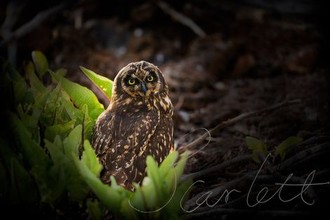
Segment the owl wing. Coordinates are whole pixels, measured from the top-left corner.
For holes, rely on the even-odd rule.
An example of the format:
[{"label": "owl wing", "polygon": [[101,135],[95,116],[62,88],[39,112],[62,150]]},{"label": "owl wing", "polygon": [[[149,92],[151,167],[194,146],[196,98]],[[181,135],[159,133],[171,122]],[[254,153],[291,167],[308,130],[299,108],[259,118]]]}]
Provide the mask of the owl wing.
[{"label": "owl wing", "polygon": [[114,138],[116,134],[114,128],[113,124],[114,126],[115,115],[113,114],[109,114],[109,112],[103,112],[98,118],[94,127],[92,138],[92,145],[95,150],[96,155],[99,156],[104,154],[111,145],[111,144],[115,138]]},{"label": "owl wing", "polygon": [[104,182],[109,182],[110,176],[114,176],[118,184],[123,185],[127,187],[127,183],[133,182],[136,178],[141,176],[144,174],[145,166],[145,152],[148,146],[150,138],[154,133],[157,127],[159,120],[159,116],[157,112],[147,111],[136,114],[116,114],[109,112],[106,113],[100,117],[95,126],[92,143],[95,149],[96,153],[104,167],[102,178]]}]

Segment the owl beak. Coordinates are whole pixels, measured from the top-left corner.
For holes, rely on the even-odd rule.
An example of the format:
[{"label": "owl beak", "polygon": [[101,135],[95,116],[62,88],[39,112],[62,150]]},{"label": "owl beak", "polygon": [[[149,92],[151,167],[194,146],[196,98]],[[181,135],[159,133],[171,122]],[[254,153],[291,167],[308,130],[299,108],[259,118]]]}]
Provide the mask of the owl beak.
[{"label": "owl beak", "polygon": [[141,82],[141,89],[144,95],[146,95],[148,89],[145,82]]}]

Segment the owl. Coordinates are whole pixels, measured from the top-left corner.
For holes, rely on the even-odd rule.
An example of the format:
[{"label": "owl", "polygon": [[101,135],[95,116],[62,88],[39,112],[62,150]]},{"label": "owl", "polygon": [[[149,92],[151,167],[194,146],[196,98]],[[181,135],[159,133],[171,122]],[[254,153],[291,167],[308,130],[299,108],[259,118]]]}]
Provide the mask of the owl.
[{"label": "owl", "polygon": [[128,64],[119,71],[113,82],[112,95],[109,106],[98,118],[95,125],[92,137],[92,144],[97,156],[103,167],[101,174],[101,178],[104,183],[110,183],[110,176],[113,176],[118,184],[130,190],[134,189],[132,182],[141,183],[146,173],[146,158],[149,154],[160,164],[173,148],[173,106],[169,97],[169,89],[159,68],[149,62],[143,61]]}]

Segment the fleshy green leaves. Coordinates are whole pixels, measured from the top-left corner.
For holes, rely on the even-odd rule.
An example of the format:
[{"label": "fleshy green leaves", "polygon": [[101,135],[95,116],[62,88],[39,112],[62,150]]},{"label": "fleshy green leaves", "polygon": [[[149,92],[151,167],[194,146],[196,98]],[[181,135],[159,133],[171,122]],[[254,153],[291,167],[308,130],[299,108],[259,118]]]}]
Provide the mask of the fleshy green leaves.
[{"label": "fleshy green leaves", "polygon": [[[67,204],[76,203],[78,207],[89,213],[90,218],[103,218],[105,209],[113,215],[119,218],[135,219],[152,218],[167,218],[172,219],[179,218],[181,212],[180,202],[188,187],[187,182],[179,182],[187,161],[187,154],[180,155],[174,150],[159,166],[151,156],[147,156],[147,176],[143,181],[142,185],[135,184],[136,191],[132,192],[125,189],[117,184],[115,179],[111,176],[111,185],[104,184],[100,179],[100,174],[102,167],[90,143],[92,131],[96,120],[100,113],[104,111],[104,107],[98,100],[97,96],[89,89],[70,80],[65,75],[67,70],[61,69],[54,71],[50,70],[45,56],[39,51],[33,51],[32,56],[32,61],[26,64],[24,77],[17,72],[7,73],[8,87],[12,89],[13,104],[16,108],[10,115],[11,125],[16,139],[10,141],[0,149],[2,155],[7,155],[4,161],[0,160],[0,177],[7,180],[0,183],[5,190],[4,195],[14,203],[19,203],[24,197],[24,202],[30,202],[39,205],[49,204],[49,208],[62,212],[56,205],[62,203]],[[112,87],[112,81],[84,67],[80,67],[83,73],[110,99]],[[0,143],[5,142],[0,139]]]},{"label": "fleshy green leaves", "polygon": [[[248,136],[245,138],[245,142],[249,149],[252,150],[252,158],[255,162],[260,163],[260,158],[263,158],[269,153],[267,149],[266,145],[263,141],[253,137]],[[300,137],[294,136],[290,136],[279,144],[279,145],[275,147],[275,156],[278,157],[278,155],[281,159],[281,160],[285,159],[286,154],[293,150],[291,149],[298,144],[304,140]]]},{"label": "fleshy green leaves", "polygon": [[48,63],[47,59],[42,52],[38,51],[33,51],[32,54],[32,59],[35,66],[36,72],[41,79],[48,70]]},{"label": "fleshy green leaves", "polygon": [[80,161],[77,157],[74,157],[74,161],[77,168],[79,172],[83,179],[92,190],[95,194],[106,207],[116,213],[118,213],[122,199],[120,195],[120,192],[110,187],[102,182],[99,177],[99,174],[101,170],[101,166],[94,152],[91,148],[90,144],[85,142],[85,150]]},{"label": "fleshy green leaves", "polygon": [[142,186],[135,184],[135,191],[133,192],[127,190],[122,187],[117,185],[113,176],[111,179],[111,186],[102,183],[99,178],[100,166],[95,154],[88,143],[84,143],[85,149],[81,160],[74,159],[76,165],[83,178],[102,203],[116,215],[119,217],[124,217],[128,219],[142,219],[148,216],[152,218],[178,218],[180,214],[180,201],[182,198],[188,187],[188,182],[178,182],[184,170],[188,154],[179,155],[176,151],[170,153],[160,166],[159,166],[151,156],[147,156],[147,168],[146,168],[148,176],[144,178]]},{"label": "fleshy green leaves", "polygon": [[94,72],[93,71],[81,66],[80,67],[81,71],[100,89],[106,96],[109,100],[110,100],[112,93],[112,81],[109,79]]},{"label": "fleshy green leaves", "polygon": [[96,96],[92,91],[85,87],[73,82],[58,74],[52,74],[52,75],[58,83],[60,83],[63,89],[70,97],[75,105],[80,109],[82,109],[84,105],[87,105],[89,112],[91,117],[95,120],[97,119],[98,115],[104,111],[104,108],[102,104],[100,104]]},{"label": "fleshy green leaves", "polygon": [[102,167],[102,166],[99,162],[95,154],[94,150],[93,150],[89,141],[85,140],[84,143],[84,153],[82,157],[82,161],[85,163],[88,168],[94,175],[98,176],[101,171]]},{"label": "fleshy green leaves", "polygon": [[253,137],[248,136],[245,138],[245,142],[249,149],[252,150],[252,158],[255,162],[259,163],[260,161],[260,155],[266,155],[267,153],[266,144],[262,141],[258,139]]},{"label": "fleshy green leaves", "polygon": [[283,161],[284,157],[285,159],[286,154],[290,152],[294,146],[295,146],[301,142],[302,142],[303,139],[300,137],[294,136],[290,136],[278,145],[275,149],[275,155],[279,155]]},{"label": "fleshy green leaves", "polygon": [[190,181],[180,182],[180,178],[183,172],[188,157],[187,153],[179,155],[177,151],[172,151],[159,166],[151,156],[148,156],[147,161],[147,177],[144,178],[142,186],[136,185],[136,191],[130,199],[129,202],[130,207],[134,209],[137,215],[142,217],[148,215],[153,217],[151,218],[164,218],[175,219],[179,218],[181,210],[180,209],[180,202],[188,188]]},{"label": "fleshy green leaves", "polygon": [[[86,151],[93,151],[88,141],[91,136],[93,126],[98,115],[104,110],[103,106],[99,103],[94,93],[85,87],[71,81],[64,77],[66,70],[61,69],[53,73],[49,68],[46,57],[39,51],[32,52],[32,61],[27,63],[25,67],[25,73],[26,77],[22,77],[18,72],[13,71],[8,78],[12,86],[16,106],[16,110],[10,116],[11,124],[16,140],[9,142],[14,146],[8,146],[8,149],[12,148],[18,150],[19,154],[15,160],[15,154],[10,155],[13,159],[12,162],[5,163],[8,169],[13,169],[17,175],[12,177],[7,185],[13,186],[10,190],[20,192],[19,184],[14,183],[20,178],[26,178],[30,175],[31,182],[36,184],[35,192],[38,191],[41,202],[53,203],[61,199],[63,195],[68,194],[70,200],[82,202],[88,194],[89,188],[81,176],[73,160],[80,157],[83,150],[83,145],[86,145]],[[95,173],[100,171],[101,168],[94,163],[89,165]],[[45,83],[44,79],[49,78],[50,74],[53,78],[52,84]],[[26,166],[19,165],[22,159]],[[16,184],[18,188],[15,189]]]}]

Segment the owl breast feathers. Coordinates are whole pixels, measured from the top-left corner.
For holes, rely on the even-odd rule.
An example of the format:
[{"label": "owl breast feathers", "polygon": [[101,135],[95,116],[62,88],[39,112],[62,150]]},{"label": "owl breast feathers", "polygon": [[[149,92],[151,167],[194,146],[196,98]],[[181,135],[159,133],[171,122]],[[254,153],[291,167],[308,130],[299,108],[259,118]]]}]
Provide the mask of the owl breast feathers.
[{"label": "owl breast feathers", "polygon": [[109,106],[98,118],[95,125],[92,140],[92,144],[99,159],[104,168],[101,174],[102,181],[106,183],[110,183],[110,176],[114,176],[117,183],[128,189],[133,190],[133,182],[140,183],[145,175],[146,163],[146,159],[147,155],[152,155],[155,160],[159,163],[165,158],[173,147],[173,107],[169,95],[168,87],[160,70],[154,65],[145,61],[131,63],[120,70],[114,80],[111,100]]}]

